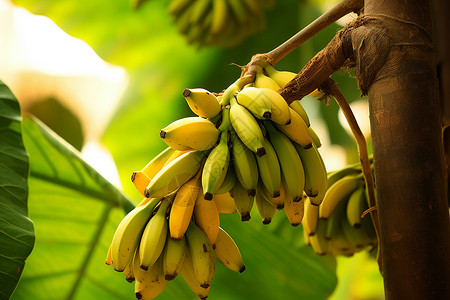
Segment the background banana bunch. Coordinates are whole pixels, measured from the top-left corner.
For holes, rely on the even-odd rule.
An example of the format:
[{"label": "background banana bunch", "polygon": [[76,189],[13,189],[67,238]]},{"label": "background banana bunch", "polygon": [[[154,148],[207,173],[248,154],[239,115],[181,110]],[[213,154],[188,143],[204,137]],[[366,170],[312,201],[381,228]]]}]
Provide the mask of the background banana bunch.
[{"label": "background banana bunch", "polygon": [[328,187],[322,203],[318,206],[312,205],[309,201],[305,201],[305,212],[303,222],[303,228],[305,241],[310,245],[317,254],[322,255],[328,254],[350,256],[368,247],[374,249],[377,242],[377,238],[373,223],[370,214],[363,215],[369,208],[368,198],[365,183],[360,166],[359,164],[336,171],[330,173],[328,177]]},{"label": "background banana bunch", "polygon": [[144,198],[136,208],[127,214],[116,230],[107,257],[107,262],[116,270],[124,273],[128,281],[135,281],[136,296],[140,299],[153,299],[180,273],[194,293],[203,299],[207,297],[215,271],[216,259],[233,271],[241,272],[246,269],[237,245],[220,225],[220,213],[237,213],[242,221],[248,221],[254,204],[263,224],[269,224],[277,210],[283,209],[292,226],[298,226],[302,221],[306,202],[318,206],[324,198],[327,187],[327,173],[318,149],[320,141],[312,128],[307,113],[298,101],[289,105],[276,91],[292,79],[296,74],[277,70],[268,64],[256,77],[241,77],[222,93],[216,94],[201,88],[185,89],[183,95],[190,108],[198,116],[179,119],[160,130],[160,137],[169,146],[139,171],[133,172],[131,180]]},{"label": "background banana bunch", "polygon": [[265,18],[263,13],[263,9],[269,6],[272,1],[264,0],[172,0],[169,6],[169,13],[176,24],[180,33],[186,36],[188,43],[200,46],[220,46],[231,47],[236,45],[247,36],[258,32],[265,28]]}]

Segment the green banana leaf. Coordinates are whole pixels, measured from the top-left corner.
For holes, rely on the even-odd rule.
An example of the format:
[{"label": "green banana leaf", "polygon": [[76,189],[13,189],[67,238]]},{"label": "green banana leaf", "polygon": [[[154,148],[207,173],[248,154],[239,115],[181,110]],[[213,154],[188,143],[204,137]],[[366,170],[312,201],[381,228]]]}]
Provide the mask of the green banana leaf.
[{"label": "green banana leaf", "polygon": [[0,299],[9,299],[17,284],[24,269],[25,261],[32,250],[34,243],[34,229],[32,221],[28,217],[27,204],[28,190],[27,181],[29,164],[27,155],[22,140],[21,118],[20,106],[15,97],[5,84],[0,81],[0,195],[0,295]]}]

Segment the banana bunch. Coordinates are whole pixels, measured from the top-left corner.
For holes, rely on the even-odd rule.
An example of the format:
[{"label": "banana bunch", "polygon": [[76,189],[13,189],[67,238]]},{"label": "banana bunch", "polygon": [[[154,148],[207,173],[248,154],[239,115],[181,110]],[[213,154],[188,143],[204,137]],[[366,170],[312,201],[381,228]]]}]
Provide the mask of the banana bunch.
[{"label": "banana bunch", "polygon": [[374,247],[377,243],[377,238],[373,223],[370,214],[363,215],[369,208],[368,198],[364,180],[360,165],[354,165],[343,169],[332,172],[328,175],[328,188],[326,192],[322,203],[318,206],[312,205],[309,201],[305,201],[303,227],[305,240],[313,249],[317,254],[321,255],[330,254],[335,256],[339,255],[350,256],[368,247]]},{"label": "banana bunch", "polygon": [[[137,190],[144,198],[138,206],[126,215],[116,230],[107,257],[107,262],[116,270],[124,273],[128,281],[135,281],[136,298],[141,299],[153,299],[180,273],[194,293],[203,299],[208,295],[215,271],[216,259],[232,271],[241,272],[246,270],[239,249],[233,240],[220,225],[220,213],[237,213],[243,221],[249,220],[254,203],[264,224],[269,224],[277,210],[284,210],[292,226],[297,226],[302,223],[307,202],[318,208],[325,195],[328,180],[325,166],[318,150],[320,141],[311,128],[308,116],[299,102],[288,105],[276,91],[281,87],[275,80],[261,72],[255,77],[241,77],[220,94],[213,93],[201,88],[185,89],[182,94],[189,107],[198,116],[179,119],[160,130],[160,136],[168,147],[162,151],[140,170],[132,173],[131,180]],[[278,79],[280,72],[272,69],[272,76]]]},{"label": "banana bunch", "polygon": [[232,47],[236,45],[246,37],[261,31],[265,28],[265,19],[263,10],[271,6],[271,1],[263,0],[172,0],[169,6],[168,11],[181,34],[185,35],[189,44],[193,44],[197,46],[211,46]]},{"label": "banana bunch", "polygon": [[[126,215],[117,228],[107,254],[106,263],[114,267],[116,271],[123,272],[126,280],[131,283],[135,281],[135,294],[138,299],[152,299],[156,297],[163,291],[170,281],[174,279],[180,274],[190,287],[201,299],[205,299],[208,295],[215,271],[216,259],[232,271],[242,272],[246,269],[243,260],[237,245],[228,233],[222,228],[218,226],[218,221],[205,224],[212,228],[207,232],[204,228],[208,211],[198,209],[203,216],[198,213],[194,215],[182,236],[173,237],[171,220],[179,215],[172,212],[178,193],[173,193],[163,198],[144,198],[138,206]],[[212,244],[210,234],[217,223],[217,230]],[[215,201],[208,201],[201,198],[201,201],[215,205]]]}]

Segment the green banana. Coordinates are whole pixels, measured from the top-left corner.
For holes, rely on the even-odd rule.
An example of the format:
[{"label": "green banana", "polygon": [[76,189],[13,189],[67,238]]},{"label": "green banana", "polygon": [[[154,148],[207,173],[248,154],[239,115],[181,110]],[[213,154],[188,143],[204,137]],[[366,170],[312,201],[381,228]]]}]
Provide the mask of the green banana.
[{"label": "green banana", "polygon": [[262,219],[262,223],[266,225],[270,223],[271,223],[272,219],[275,214],[277,209],[273,204],[271,201],[271,197],[270,192],[266,189],[262,183],[260,183],[257,190],[255,200],[257,209],[259,214]]},{"label": "green banana", "polygon": [[232,154],[232,161],[237,179],[248,192],[251,195],[255,196],[259,176],[258,167],[256,159],[254,153],[248,148],[244,144],[235,134],[231,134],[232,142],[232,146],[231,150]]},{"label": "green banana", "polygon": [[216,191],[215,194],[219,194],[218,195],[227,193],[231,190],[238,179],[237,179],[233,166],[228,166],[228,167],[225,178],[220,186]]},{"label": "green banana", "polygon": [[[255,195],[254,194],[250,194],[242,185],[238,180],[232,189],[231,193],[235,203],[236,209],[241,217],[241,221],[246,221],[250,220],[251,216],[250,214],[253,206],[254,200]],[[256,194],[256,188],[255,190],[255,194]]]},{"label": "green banana", "polygon": [[270,121],[264,123],[269,135],[270,141],[277,155],[281,169],[281,178],[285,189],[294,202],[300,201],[302,197],[305,184],[305,176],[302,162],[296,149],[289,138],[275,128]]},{"label": "green banana", "polygon": [[236,97],[238,103],[243,106],[250,111],[253,115],[259,119],[270,119],[271,117],[272,103],[270,99],[263,90],[255,87],[249,87],[245,88],[238,93]]},{"label": "green banana", "polygon": [[263,139],[263,146],[266,151],[266,155],[260,157],[256,156],[260,177],[264,185],[270,193],[273,198],[280,196],[281,175],[281,171],[280,166],[277,155],[271,143],[267,139]]},{"label": "green banana", "polygon": [[368,203],[366,197],[365,185],[362,184],[354,190],[349,197],[346,209],[346,213],[347,219],[350,225],[357,228],[361,226],[362,219],[361,216],[364,211],[368,209]]},{"label": "green banana", "polygon": [[327,187],[327,172],[322,158],[315,145],[310,148],[306,149],[297,144],[294,144],[303,164],[305,175],[305,187],[304,192],[310,197],[311,203],[315,205],[319,205],[322,201],[326,191]]},{"label": "green banana", "polygon": [[147,270],[157,261],[161,254],[163,250],[168,232],[168,225],[166,217],[167,210],[172,201],[172,197],[164,198],[155,214],[151,217],[146,226],[142,235],[139,246],[140,268]]},{"label": "green banana", "polygon": [[132,259],[146,225],[151,216],[153,210],[161,200],[161,197],[152,199],[144,205],[135,208],[124,217],[118,226],[114,234],[111,245],[111,259],[113,267],[117,271],[123,271]]},{"label": "green banana", "polygon": [[178,240],[172,239],[169,235],[166,240],[166,244],[164,248],[163,257],[163,269],[165,277],[167,281],[173,280],[180,272],[183,265],[186,257],[187,247],[186,240],[184,236]]},{"label": "green banana", "polygon": [[205,233],[192,221],[191,222],[186,233],[186,238],[191,258],[192,258],[193,268],[197,278],[202,288],[208,288],[211,284],[215,271],[215,255],[213,247]]},{"label": "green banana", "polygon": [[263,156],[266,152],[263,146],[263,141],[264,139],[263,134],[259,125],[251,113],[244,107],[237,103],[236,99],[233,95],[230,100],[230,121],[233,128],[236,133],[244,144],[259,157]]}]

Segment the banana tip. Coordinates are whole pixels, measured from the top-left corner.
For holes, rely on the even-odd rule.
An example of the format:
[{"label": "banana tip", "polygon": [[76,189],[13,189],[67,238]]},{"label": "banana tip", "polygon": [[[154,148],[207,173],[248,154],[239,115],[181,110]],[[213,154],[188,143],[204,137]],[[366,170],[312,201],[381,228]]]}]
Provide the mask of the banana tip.
[{"label": "banana tip", "polygon": [[304,149],[310,149],[312,147],[312,143],[307,144],[305,147],[304,145]]},{"label": "banana tip", "polygon": [[135,295],[137,299],[141,299],[142,298],[142,294],[140,292],[136,292]]},{"label": "banana tip", "polygon": [[284,208],[284,204],[278,204],[276,208],[279,210],[282,210]]},{"label": "banana tip", "polygon": [[249,213],[245,213],[247,214],[241,216],[241,221],[249,221],[251,217]]},{"label": "banana tip", "polygon": [[264,119],[270,119],[271,117],[271,112],[269,111],[265,111],[262,116],[263,116]]},{"label": "banana tip", "polygon": [[134,182],[136,175],[137,172],[133,172],[131,176],[131,181]]},{"label": "banana tip", "polygon": [[207,200],[212,200],[213,198],[213,194],[212,193],[208,193],[208,192],[204,194],[204,199]]},{"label": "banana tip", "polygon": [[182,92],[183,97],[189,97],[191,93],[190,89],[186,88],[185,90],[184,88],[183,94]]},{"label": "banana tip", "polygon": [[287,125],[291,124],[291,119],[290,119],[284,124]]},{"label": "banana tip", "polygon": [[144,196],[147,198],[151,197],[150,196],[148,189],[146,188],[144,191]]},{"label": "banana tip", "polygon": [[271,223],[271,219],[265,219],[261,222],[265,225],[267,225]]},{"label": "banana tip", "polygon": [[254,197],[256,194],[256,190],[254,189],[250,190],[248,190],[248,196],[250,197]]},{"label": "banana tip", "polygon": [[170,281],[176,278],[177,274],[165,274],[165,279],[166,281]]},{"label": "banana tip", "polygon": [[205,283],[204,283],[200,285],[201,287],[207,289],[210,285],[211,284]]},{"label": "banana tip", "polygon": [[246,269],[246,268],[244,265],[239,271],[239,273],[241,273],[245,271]]},{"label": "banana tip", "polygon": [[148,266],[140,265],[140,268],[146,271],[148,271]]},{"label": "banana tip", "polygon": [[273,198],[275,198],[280,197],[281,193],[280,195],[280,191],[275,191],[273,194]]},{"label": "banana tip", "polygon": [[161,138],[165,138],[166,132],[164,130],[160,130],[160,136]]},{"label": "banana tip", "polygon": [[296,227],[301,223],[291,223],[291,226]]},{"label": "banana tip", "polygon": [[264,147],[261,147],[257,149],[256,153],[258,157],[260,157],[266,154],[266,151]]}]

